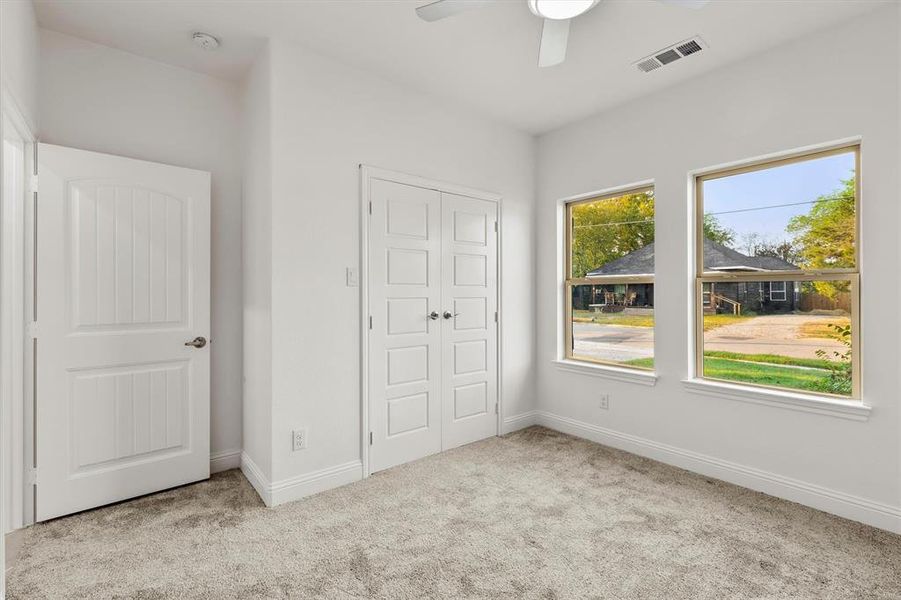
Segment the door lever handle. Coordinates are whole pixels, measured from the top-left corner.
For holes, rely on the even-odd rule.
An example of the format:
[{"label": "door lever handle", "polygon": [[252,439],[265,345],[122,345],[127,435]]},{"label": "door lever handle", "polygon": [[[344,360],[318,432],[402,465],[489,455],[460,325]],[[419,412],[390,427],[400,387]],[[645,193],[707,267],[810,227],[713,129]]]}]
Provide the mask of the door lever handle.
[{"label": "door lever handle", "polygon": [[450,319],[459,316],[460,313],[452,313],[449,311],[445,311],[443,315],[444,319]]},{"label": "door lever handle", "polygon": [[194,339],[190,341],[184,343],[185,346],[190,346],[196,348],[202,348],[206,346],[207,340],[203,337],[199,336]]}]

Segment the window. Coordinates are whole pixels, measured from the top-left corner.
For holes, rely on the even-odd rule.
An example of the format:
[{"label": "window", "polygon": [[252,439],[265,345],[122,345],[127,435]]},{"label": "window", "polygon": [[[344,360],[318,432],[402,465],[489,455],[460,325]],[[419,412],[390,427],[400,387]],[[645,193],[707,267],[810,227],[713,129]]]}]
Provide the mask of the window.
[{"label": "window", "polygon": [[858,330],[858,280],[859,146],[855,145],[702,175],[696,178],[697,226],[696,261],[697,341],[696,372],[699,377],[744,384],[859,399]]},{"label": "window", "polygon": [[567,359],[622,366],[640,369],[653,369],[654,327],[654,195],[652,187],[645,187],[566,204],[566,271],[565,351]]},{"label": "window", "polygon": [[771,301],[780,302],[786,302],[786,281],[773,281],[769,282],[770,290],[769,295]]}]

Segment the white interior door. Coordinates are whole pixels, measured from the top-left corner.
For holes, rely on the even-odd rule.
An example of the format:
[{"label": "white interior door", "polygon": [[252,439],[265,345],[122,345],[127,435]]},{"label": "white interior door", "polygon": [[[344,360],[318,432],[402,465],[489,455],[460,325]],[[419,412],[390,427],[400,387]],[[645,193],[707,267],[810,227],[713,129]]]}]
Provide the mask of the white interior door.
[{"label": "white interior door", "polygon": [[370,309],[369,354],[370,468],[373,472],[497,434],[497,259],[497,204],[376,178],[370,180],[369,259],[369,305]]},{"label": "white interior door", "polygon": [[496,435],[497,428],[497,203],[442,193],[442,301],[444,326],[442,347],[443,449],[447,449]]},{"label": "white interior door", "polygon": [[44,144],[38,150],[36,366],[37,520],[44,520],[209,477],[209,345],[186,346],[186,342],[210,336],[210,173]]},{"label": "white interior door", "polygon": [[436,191],[373,178],[370,185],[371,214],[370,221],[370,310],[371,314],[370,349],[370,421],[372,451],[370,455],[370,469],[376,471],[441,451],[441,391],[439,383],[442,321],[440,314],[441,225],[440,194]]}]

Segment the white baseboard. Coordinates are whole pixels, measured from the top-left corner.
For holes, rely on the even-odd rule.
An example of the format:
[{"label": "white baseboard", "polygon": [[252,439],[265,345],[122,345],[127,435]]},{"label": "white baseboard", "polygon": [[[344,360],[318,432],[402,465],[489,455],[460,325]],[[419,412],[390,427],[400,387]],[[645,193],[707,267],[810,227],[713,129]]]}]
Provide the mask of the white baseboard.
[{"label": "white baseboard", "polygon": [[506,418],[503,420],[502,427],[502,435],[526,428],[537,424],[538,415],[539,411],[535,411],[533,410]]},{"label": "white baseboard", "polygon": [[242,451],[238,449],[221,451],[210,454],[210,473],[212,474],[241,467],[241,457]]},{"label": "white baseboard", "polygon": [[241,452],[240,467],[242,472],[263,501],[266,506],[272,506],[271,499],[271,495],[269,491],[270,484],[259,468],[245,452]]},{"label": "white baseboard", "polygon": [[272,483],[269,488],[271,500],[271,506],[275,506],[321,492],[361,480],[363,477],[361,460],[357,460],[332,467],[286,479]]},{"label": "white baseboard", "polygon": [[647,439],[543,411],[536,411],[536,423],[551,429],[586,439],[754,490],[795,502],[842,517],[896,533],[901,533],[901,507],[881,503],[776,474],[660,443]]},{"label": "white baseboard", "polygon": [[363,476],[362,469],[362,462],[358,460],[290,478],[270,483],[259,468],[246,453],[241,453],[241,470],[266,505],[270,507],[278,505],[361,480]]}]

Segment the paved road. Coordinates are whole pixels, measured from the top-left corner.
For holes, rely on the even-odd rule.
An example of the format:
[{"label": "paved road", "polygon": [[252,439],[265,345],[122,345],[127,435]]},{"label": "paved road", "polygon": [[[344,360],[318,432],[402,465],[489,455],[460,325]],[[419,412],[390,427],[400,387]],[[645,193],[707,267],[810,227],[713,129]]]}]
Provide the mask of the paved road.
[{"label": "paved road", "polygon": [[653,357],[653,328],[647,327],[633,327],[614,325],[601,325],[593,323],[577,323],[573,326],[574,355],[600,360],[621,362],[639,358]]},{"label": "paved road", "polygon": [[[799,328],[803,323],[820,321],[826,324],[836,322],[836,318],[831,316],[786,314],[761,316],[721,327],[705,333],[705,350],[755,354],[774,354],[798,358],[818,358],[815,352],[819,349],[842,352],[846,349],[838,341],[831,339],[799,337]],[[622,362],[633,359],[653,356],[654,333],[651,328],[576,322],[573,333],[575,355],[600,360]]]}]

